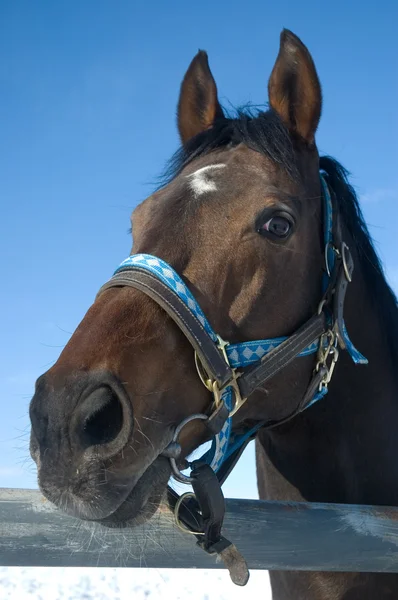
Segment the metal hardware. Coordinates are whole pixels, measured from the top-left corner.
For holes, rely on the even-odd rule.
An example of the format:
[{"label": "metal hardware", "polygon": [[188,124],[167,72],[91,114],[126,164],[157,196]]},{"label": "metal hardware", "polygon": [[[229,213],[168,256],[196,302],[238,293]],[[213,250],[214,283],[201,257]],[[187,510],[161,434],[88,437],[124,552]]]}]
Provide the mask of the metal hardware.
[{"label": "metal hardware", "polygon": [[330,249],[334,252],[336,256],[340,256],[340,251],[331,243],[333,242],[328,241],[325,246],[324,254],[325,262],[325,266],[328,277],[330,278],[331,274],[331,270],[330,268],[328,254],[328,250]]},{"label": "metal hardware", "polygon": [[229,417],[232,417],[241,407],[245,403],[247,399],[242,397],[240,391],[239,387],[237,383],[238,374],[232,381],[228,382],[224,388],[220,389],[216,381],[213,382],[213,387],[214,403],[216,408],[219,406],[222,400],[222,396],[227,388],[231,387],[233,392],[234,398],[234,403],[233,407],[229,413]]},{"label": "metal hardware", "polygon": [[[208,420],[208,416],[200,413],[194,414],[184,419],[176,428],[172,439],[172,443],[178,443],[178,438],[182,429],[190,422],[194,420]],[[176,458],[172,456],[169,459],[173,474],[173,476],[178,482],[189,484],[193,482],[193,478],[183,474],[180,470],[177,465]]]},{"label": "metal hardware", "polygon": [[326,299],[322,299],[320,303],[319,304],[317,313],[319,316],[322,312],[323,308],[324,307],[326,303]]},{"label": "metal hardware", "polygon": [[237,381],[237,377],[238,378],[240,374],[238,373],[231,383],[229,384],[231,388],[232,387],[234,395],[234,406],[230,413],[230,417],[234,416],[237,411],[241,408],[246,401],[247,399],[246,397],[242,397]]},{"label": "metal hardware", "polygon": [[238,411],[245,402],[247,398],[242,398],[237,381],[241,373],[231,367],[226,350],[229,343],[217,335],[218,341],[217,346],[221,352],[227,364],[230,366],[233,376],[232,380],[227,383],[223,388],[220,388],[217,381],[209,378],[198,355],[195,350],[195,363],[198,374],[203,384],[213,395],[215,409],[219,406],[224,392],[228,387],[232,388],[234,396],[234,405],[229,414],[230,418]]},{"label": "metal hardware", "polygon": [[205,535],[205,533],[191,530],[184,526],[179,518],[178,514],[182,503],[186,498],[190,497],[197,498],[193,492],[186,492],[180,496],[175,505],[174,510],[174,514],[175,522],[179,529],[185,533],[188,533],[192,535]]},{"label": "metal hardware", "polygon": [[[334,370],[339,357],[339,352],[337,347],[338,341],[338,337],[334,330],[330,329],[321,336],[320,344],[318,352],[318,361],[316,365],[315,372],[319,371],[322,366],[327,369],[324,377],[319,384],[319,391],[328,387],[333,375]],[[329,365],[328,361],[330,357],[332,359]],[[325,347],[325,341],[328,339],[327,345]]]},{"label": "metal hardware", "polygon": [[178,459],[181,453],[181,447],[179,443],[177,442],[172,441],[163,451],[160,455],[167,458],[171,458]]},{"label": "metal hardware", "polygon": [[229,344],[230,343],[224,340],[217,334],[216,333],[218,341],[217,346],[223,355],[226,362],[230,367],[230,365],[228,357],[226,350],[226,348]]},{"label": "metal hardware", "polygon": [[225,360],[230,367],[233,374],[233,379],[225,385],[223,389],[218,391],[220,398],[222,394],[226,388],[231,387],[233,391],[234,395],[234,405],[231,411],[229,416],[232,417],[240,408],[246,400],[246,398],[242,398],[239,387],[237,383],[237,379],[239,378],[240,374],[237,370],[231,367],[227,353],[226,348],[229,344],[229,342],[225,341],[217,334],[218,342],[217,346],[221,351],[223,355]]},{"label": "metal hardware", "polygon": [[347,253],[349,252],[349,248],[347,244],[343,241],[341,245],[341,249],[340,250],[331,243],[332,242],[327,242],[325,246],[325,266],[327,274],[330,278],[331,274],[331,271],[329,263],[328,250],[331,249],[335,253],[336,257],[340,257],[343,262],[344,271],[348,282],[352,282],[352,277],[348,269],[347,260]]},{"label": "metal hardware", "polygon": [[348,245],[344,242],[342,242],[341,249],[341,256],[342,258],[344,271],[347,281],[350,282],[352,281],[352,276],[349,271],[348,269],[347,260],[347,255],[350,251]]},{"label": "metal hardware", "polygon": [[204,368],[202,363],[195,349],[194,353],[195,367],[196,365],[197,372],[201,381],[208,391],[213,392],[213,384],[212,380],[208,375]]},{"label": "metal hardware", "polygon": [[217,334],[218,342],[217,346],[221,351],[223,355],[225,360],[230,367],[233,374],[233,378],[222,390],[218,390],[219,397],[218,399],[218,403],[223,392],[226,388],[231,387],[233,391],[234,397],[234,405],[229,415],[231,417],[238,411],[245,402],[247,398],[242,398],[237,380],[241,374],[235,369],[231,367],[227,353],[226,348],[229,344],[229,342],[225,341]]},{"label": "metal hardware", "polygon": [[320,386],[323,388],[327,387],[330,382],[332,378],[333,373],[339,357],[339,351],[336,346],[332,346],[329,353],[332,357],[332,361],[329,367],[327,367],[328,371],[325,377],[321,383]]},{"label": "metal hardware", "polygon": [[[331,348],[332,348],[335,343],[336,339],[335,333],[332,329],[328,329],[321,337],[319,351],[318,349],[318,354],[322,362],[327,358]],[[326,348],[324,341],[329,337],[328,345],[327,343]]]}]

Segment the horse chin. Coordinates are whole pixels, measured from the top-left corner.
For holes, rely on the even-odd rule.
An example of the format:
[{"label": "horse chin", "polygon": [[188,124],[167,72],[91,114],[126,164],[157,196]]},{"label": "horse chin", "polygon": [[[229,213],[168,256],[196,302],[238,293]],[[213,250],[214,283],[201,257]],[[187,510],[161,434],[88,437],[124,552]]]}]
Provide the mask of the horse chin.
[{"label": "horse chin", "polygon": [[166,488],[171,472],[168,459],[164,457],[158,457],[148,468],[140,478],[127,497],[115,511],[103,519],[98,519],[97,522],[107,527],[114,527],[118,528],[133,527],[147,522],[157,510],[165,496]]}]

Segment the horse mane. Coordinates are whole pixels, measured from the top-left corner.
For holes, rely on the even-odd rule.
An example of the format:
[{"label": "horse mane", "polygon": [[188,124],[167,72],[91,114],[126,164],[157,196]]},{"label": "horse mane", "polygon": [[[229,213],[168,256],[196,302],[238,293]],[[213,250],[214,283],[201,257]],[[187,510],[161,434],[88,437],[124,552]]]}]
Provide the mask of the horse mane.
[{"label": "horse mane", "polygon": [[286,170],[292,178],[297,179],[299,175],[297,167],[295,154],[291,138],[287,129],[277,113],[271,109],[264,112],[250,107],[237,109],[235,115],[217,119],[212,127],[200,133],[179,148],[169,162],[163,175],[160,180],[161,186],[166,185],[180,173],[184,167],[197,158],[216,150],[235,146],[241,143],[266,156]]},{"label": "horse mane", "polygon": [[387,341],[394,361],[398,361],[398,321],[397,298],[386,279],[383,267],[364,219],[356,193],[348,180],[349,172],[334,159],[328,156],[322,156],[320,160],[320,168],[335,196],[342,219],[354,242],[365,281],[368,294],[384,328]]},{"label": "horse mane", "polygon": [[[176,177],[184,167],[199,157],[219,149],[233,147],[241,143],[256,151],[261,153],[286,170],[293,179],[298,179],[299,175],[293,143],[288,131],[277,113],[271,109],[263,111],[247,107],[236,110],[235,114],[217,120],[212,128],[208,129],[194,137],[185,144],[172,156],[160,181],[162,187]],[[398,361],[398,321],[397,298],[386,280],[383,267],[375,249],[374,244],[364,219],[356,193],[348,180],[348,171],[334,159],[324,155],[320,160],[320,167],[336,197],[338,206],[343,220],[355,243],[369,296],[385,330],[386,339],[392,353],[393,361]]]}]

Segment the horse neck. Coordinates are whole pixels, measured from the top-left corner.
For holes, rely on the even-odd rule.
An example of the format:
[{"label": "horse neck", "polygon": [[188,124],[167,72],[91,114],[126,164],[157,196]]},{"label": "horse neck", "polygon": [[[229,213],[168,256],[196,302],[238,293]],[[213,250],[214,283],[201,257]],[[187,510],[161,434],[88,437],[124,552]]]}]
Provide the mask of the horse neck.
[{"label": "horse neck", "polygon": [[[354,280],[347,296],[345,317],[350,337],[359,350],[369,359],[369,366],[355,365],[346,351],[342,352],[327,396],[317,404],[310,408],[288,425],[272,432],[260,432],[257,459],[260,497],[264,498],[371,504],[383,504],[398,505],[398,463],[396,459],[398,451],[398,418],[397,377],[391,350],[386,338],[386,327],[369,294],[361,268],[357,266]],[[380,280],[380,294],[385,293],[385,283]],[[389,326],[398,330],[397,320]],[[391,305],[391,315],[397,308]],[[393,297],[386,302],[395,303]]]}]

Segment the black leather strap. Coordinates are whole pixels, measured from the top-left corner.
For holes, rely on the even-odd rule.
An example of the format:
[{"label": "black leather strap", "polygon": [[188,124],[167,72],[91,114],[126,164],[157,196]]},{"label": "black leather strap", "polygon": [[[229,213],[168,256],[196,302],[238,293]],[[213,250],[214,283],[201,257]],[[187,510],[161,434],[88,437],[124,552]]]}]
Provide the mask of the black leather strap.
[{"label": "black leather strap", "polygon": [[196,317],[175,292],[154,275],[135,266],[124,269],[117,273],[106,283],[99,290],[97,297],[108,289],[116,287],[127,286],[140,290],[153,299],[176,323],[196,351],[209,376],[216,380],[220,388],[224,387],[233,377],[232,371],[214,342]]},{"label": "black leather strap", "polygon": [[354,261],[348,247],[342,244],[337,263],[338,267],[337,281],[333,298],[333,309],[334,327],[338,334],[339,345],[345,350],[346,345],[344,341],[343,331],[344,321],[344,305],[346,293],[348,285],[351,280],[354,268]]},{"label": "black leather strap", "polygon": [[263,428],[268,429],[273,429],[280,426],[285,424],[292,420],[299,414],[304,411],[307,406],[312,400],[315,394],[324,378],[327,373],[327,367],[322,366],[319,370],[313,374],[311,381],[303,397],[299,403],[296,407],[290,414],[283,418],[277,420],[263,421]]},{"label": "black leather strap", "polygon": [[[180,505],[178,517],[181,522],[192,531],[197,532],[195,536],[200,547],[210,554],[215,554],[219,555],[228,569],[232,580],[235,584],[243,586],[247,583],[249,576],[248,568],[245,560],[235,545],[221,534],[225,512],[225,503],[219,479],[209,465],[196,461],[193,465],[191,475],[193,479],[192,485],[195,495],[182,501]],[[168,486],[168,501],[170,506],[174,511],[179,496]]]},{"label": "black leather strap", "polygon": [[249,397],[251,393],[284,368],[295,359],[297,355],[320,337],[325,331],[325,314],[322,312],[310,318],[306,323],[279,346],[263,357],[260,363],[255,365],[244,372],[237,381],[242,397],[245,398]]},{"label": "black leather strap", "polygon": [[219,405],[212,413],[208,419],[205,423],[206,428],[210,431],[212,435],[218,434],[224,426],[225,422],[229,416],[229,411],[223,400],[222,400]]},{"label": "black leather strap", "polygon": [[212,546],[220,541],[222,528],[225,512],[225,503],[220,484],[216,474],[210,466],[199,461],[193,463],[193,468],[190,475],[193,480],[192,485],[203,521],[203,527],[202,531],[204,535],[199,540],[199,545],[205,550],[211,552]]}]

